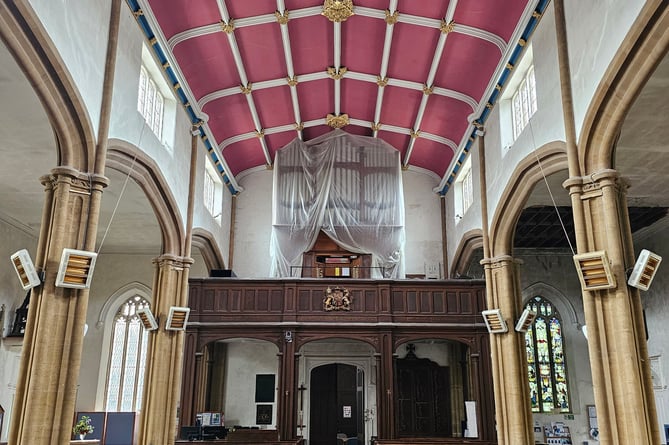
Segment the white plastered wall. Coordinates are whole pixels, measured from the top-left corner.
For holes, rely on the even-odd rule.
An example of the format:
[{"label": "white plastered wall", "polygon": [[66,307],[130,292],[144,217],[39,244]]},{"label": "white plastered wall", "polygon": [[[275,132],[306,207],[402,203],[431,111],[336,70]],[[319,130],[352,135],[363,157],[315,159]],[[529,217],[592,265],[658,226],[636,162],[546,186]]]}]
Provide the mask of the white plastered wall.
[{"label": "white plastered wall", "polygon": [[247,278],[264,278],[269,277],[270,263],[270,241],[272,218],[272,171],[264,169],[251,172],[239,178],[239,183],[245,190],[236,199],[236,216],[234,224],[234,255],[232,268],[238,277]]},{"label": "white plastered wall", "polygon": [[444,277],[443,268],[441,214],[441,204],[439,195],[433,192],[433,188],[439,184],[437,178],[429,174],[409,169],[402,173],[404,190],[406,239],[405,250],[405,274],[424,274],[426,269],[431,266],[437,267],[440,272],[440,277]]},{"label": "white plastered wall", "polygon": [[[271,343],[252,340],[238,340],[227,343],[226,376],[225,389],[226,393],[225,404],[225,424],[229,429],[235,425],[248,426],[256,426],[256,413],[255,392],[256,374],[275,374],[275,384],[278,385],[278,348]],[[276,429],[277,399],[276,395],[272,404],[272,425],[262,425],[263,428]]]}]

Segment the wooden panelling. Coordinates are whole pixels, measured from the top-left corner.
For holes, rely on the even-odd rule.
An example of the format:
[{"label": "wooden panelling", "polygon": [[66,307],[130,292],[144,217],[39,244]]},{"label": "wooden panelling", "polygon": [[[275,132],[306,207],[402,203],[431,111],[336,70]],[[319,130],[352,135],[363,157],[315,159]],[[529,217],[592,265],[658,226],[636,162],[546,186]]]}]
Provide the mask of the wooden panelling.
[{"label": "wooden panelling", "polygon": [[[281,312],[284,308],[284,301],[285,301],[286,309],[294,309],[293,304],[288,305],[288,302],[284,300],[284,294],[281,290],[277,289],[272,289],[270,292],[270,311],[275,312]],[[286,300],[288,299],[288,294],[287,296]]]},{"label": "wooden panelling", "polygon": [[460,302],[459,293],[455,292],[447,292],[447,314],[460,314]]},{"label": "wooden panelling", "polygon": [[474,306],[476,305],[476,301],[475,297],[472,293],[468,292],[460,292],[460,300],[461,306],[460,313],[465,314],[472,314]]},{"label": "wooden panelling", "polygon": [[419,293],[420,297],[420,307],[419,312],[424,313],[431,313],[433,312],[432,305],[431,292],[427,291],[422,291]]},{"label": "wooden panelling", "polygon": [[[232,279],[194,279],[190,281],[189,305],[191,309],[190,322],[214,322],[239,321],[239,312],[245,315],[244,321],[259,322],[335,322],[339,324],[349,322],[397,322],[452,323],[456,324],[483,323],[479,313],[484,309],[484,282],[480,281],[434,280],[331,280],[321,279],[271,280],[244,280]],[[324,311],[323,302],[327,289],[337,287],[348,291],[351,301],[349,310]]]},{"label": "wooden panelling", "polygon": [[436,291],[432,293],[432,309],[435,314],[445,314],[445,308],[444,293],[442,292]]},{"label": "wooden panelling", "polygon": [[363,309],[363,311],[368,312],[378,312],[378,306],[379,300],[377,292],[373,290],[365,290],[363,294],[364,296],[364,301],[360,305]]}]

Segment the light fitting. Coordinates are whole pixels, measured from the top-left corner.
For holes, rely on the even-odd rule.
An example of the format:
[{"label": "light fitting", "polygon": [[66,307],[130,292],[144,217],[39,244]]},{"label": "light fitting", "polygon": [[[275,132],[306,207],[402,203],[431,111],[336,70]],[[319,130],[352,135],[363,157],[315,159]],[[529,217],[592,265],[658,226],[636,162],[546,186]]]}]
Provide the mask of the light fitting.
[{"label": "light fitting", "polygon": [[10,256],[10,258],[24,290],[28,290],[39,285],[41,282],[27,249],[22,249]]},{"label": "light fitting", "polygon": [[583,290],[589,291],[614,288],[616,285],[615,278],[610,268],[608,257],[605,251],[595,251],[574,255],[574,260],[579,277]]},{"label": "light fitting", "polygon": [[536,318],[537,314],[536,312],[532,311],[528,308],[526,308],[521,315],[517,322],[514,329],[518,332],[525,332],[529,329]]},{"label": "light fitting", "polygon": [[60,287],[82,289],[89,288],[97,256],[97,253],[80,250],[65,248],[62,253],[59,270],[56,280],[56,286]]},{"label": "light fitting", "polygon": [[158,323],[152,312],[148,306],[141,308],[137,310],[136,314],[140,319],[146,331],[150,331],[158,329]]},{"label": "light fitting", "polygon": [[166,325],[164,330],[179,331],[185,331],[187,322],[189,316],[190,308],[186,307],[177,307],[173,306],[170,309]]},{"label": "light fitting", "polygon": [[644,291],[648,290],[660,264],[662,257],[646,249],[642,249],[628,280],[628,285],[629,285]]},{"label": "light fitting", "polygon": [[504,333],[508,331],[507,325],[503,317],[500,309],[491,309],[480,312],[482,315],[489,333]]}]

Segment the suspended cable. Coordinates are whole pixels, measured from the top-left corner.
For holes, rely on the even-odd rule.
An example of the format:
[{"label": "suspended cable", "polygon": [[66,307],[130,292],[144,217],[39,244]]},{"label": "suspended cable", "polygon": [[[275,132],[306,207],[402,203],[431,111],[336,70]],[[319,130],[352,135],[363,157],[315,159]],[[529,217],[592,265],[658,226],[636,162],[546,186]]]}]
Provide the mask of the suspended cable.
[{"label": "suspended cable", "polygon": [[531,120],[528,123],[530,131],[531,138],[533,150],[538,165],[553,205],[570,249],[573,255],[575,255],[575,252],[561,216],[553,194],[550,187],[548,182],[539,157],[537,153],[537,149],[534,136]]},{"label": "suspended cable", "polygon": [[137,145],[137,150],[135,150],[135,154],[127,174],[123,185],[116,203],[109,221],[97,250],[98,255],[101,250],[110,228],[118,208],[127,186],[130,176],[130,175],[133,170],[137,157],[138,150],[141,146],[141,141],[144,133],[145,127],[148,125],[143,124],[142,127]]}]

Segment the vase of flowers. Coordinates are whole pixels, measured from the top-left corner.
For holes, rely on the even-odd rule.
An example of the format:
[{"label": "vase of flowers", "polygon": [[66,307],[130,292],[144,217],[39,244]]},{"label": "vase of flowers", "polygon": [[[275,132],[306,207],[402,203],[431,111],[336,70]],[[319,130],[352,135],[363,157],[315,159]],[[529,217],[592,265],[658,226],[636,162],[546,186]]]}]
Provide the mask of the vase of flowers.
[{"label": "vase of flowers", "polygon": [[91,418],[88,416],[82,416],[77,423],[73,426],[73,433],[79,435],[80,440],[84,440],[86,435],[91,433],[94,431],[94,427],[91,423]]}]

